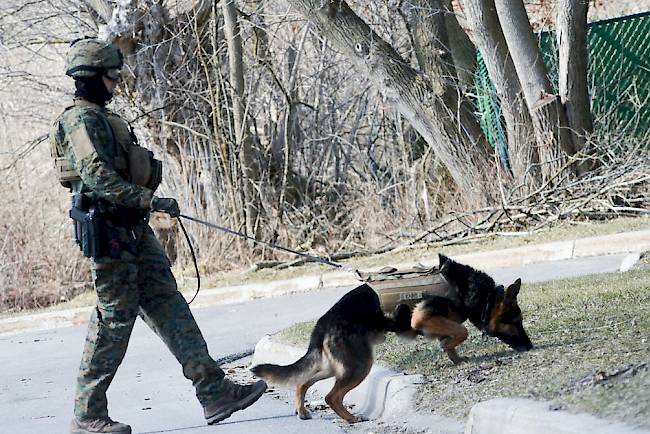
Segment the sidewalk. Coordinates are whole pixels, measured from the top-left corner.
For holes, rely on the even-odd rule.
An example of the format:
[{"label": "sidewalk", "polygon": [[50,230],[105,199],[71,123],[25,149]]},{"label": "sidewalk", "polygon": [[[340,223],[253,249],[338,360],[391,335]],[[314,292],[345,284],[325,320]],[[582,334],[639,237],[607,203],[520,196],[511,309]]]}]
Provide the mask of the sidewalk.
[{"label": "sidewalk", "polygon": [[[453,256],[455,260],[482,270],[504,267],[610,254],[643,252],[650,250],[650,230],[647,230],[570,240],[485,252],[480,252]],[[242,302],[252,299],[340,286],[350,286],[360,283],[355,275],[342,271],[334,271],[319,275],[307,276],[284,280],[259,282],[244,285],[214,288],[201,290],[192,304],[192,309],[220,304]],[[86,324],[93,307],[81,308],[18,316],[0,319],[0,336],[32,331],[44,330],[75,325]],[[413,262],[406,264],[390,264],[399,268],[413,266]]]}]

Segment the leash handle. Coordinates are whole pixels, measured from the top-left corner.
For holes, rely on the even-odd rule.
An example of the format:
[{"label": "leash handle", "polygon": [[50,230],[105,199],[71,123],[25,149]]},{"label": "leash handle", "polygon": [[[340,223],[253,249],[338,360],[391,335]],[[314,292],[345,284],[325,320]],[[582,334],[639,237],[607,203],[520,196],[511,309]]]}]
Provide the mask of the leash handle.
[{"label": "leash handle", "polygon": [[193,217],[181,214],[177,217],[183,218],[196,222],[240,237],[257,243],[266,245],[272,248],[296,255],[321,263],[338,268],[350,273],[360,276],[359,270],[349,268],[337,263],[300,252],[295,251],[285,247],[261,240],[255,238],[239,232]]}]

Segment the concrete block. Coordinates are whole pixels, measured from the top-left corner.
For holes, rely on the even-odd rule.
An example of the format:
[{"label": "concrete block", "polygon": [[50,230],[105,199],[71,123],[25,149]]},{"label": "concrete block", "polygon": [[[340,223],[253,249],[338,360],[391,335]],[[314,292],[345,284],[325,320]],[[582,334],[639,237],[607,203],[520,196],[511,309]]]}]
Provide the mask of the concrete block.
[{"label": "concrete block", "polygon": [[464,434],[518,434],[522,433],[531,434],[630,434],[650,434],[650,431],[632,427],[624,423],[601,419],[588,414],[577,414],[561,410],[553,410],[552,404],[548,402],[509,398],[499,398],[476,404],[471,410]]}]

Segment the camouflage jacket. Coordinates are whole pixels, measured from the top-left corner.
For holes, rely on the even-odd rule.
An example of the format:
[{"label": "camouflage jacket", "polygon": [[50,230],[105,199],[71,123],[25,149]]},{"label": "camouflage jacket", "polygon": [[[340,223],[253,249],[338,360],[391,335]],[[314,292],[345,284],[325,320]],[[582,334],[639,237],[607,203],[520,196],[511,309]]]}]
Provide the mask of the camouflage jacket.
[{"label": "camouflage jacket", "polygon": [[71,188],[76,193],[82,192],[92,198],[102,198],[110,202],[132,208],[150,209],[153,191],[149,189],[129,182],[126,173],[116,168],[114,163],[118,157],[114,137],[107,119],[110,115],[117,116],[104,108],[85,101],[83,105],[74,105],[68,108],[57,118],[52,133],[53,146],[57,147],[56,151],[59,156],[67,158],[79,174],[81,182],[73,182]]}]

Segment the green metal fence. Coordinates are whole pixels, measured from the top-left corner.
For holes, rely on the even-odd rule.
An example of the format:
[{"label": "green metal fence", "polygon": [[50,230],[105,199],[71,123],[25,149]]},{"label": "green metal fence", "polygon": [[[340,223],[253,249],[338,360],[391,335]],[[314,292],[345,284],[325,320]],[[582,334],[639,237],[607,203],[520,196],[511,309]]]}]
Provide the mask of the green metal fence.
[{"label": "green metal fence", "polygon": [[[589,63],[588,76],[592,115],[597,129],[622,131],[633,135],[646,133],[650,126],[650,12],[590,23],[587,32]],[[488,139],[500,152],[507,162],[505,147],[506,138],[502,119],[499,113],[499,105],[486,68],[479,53],[477,65],[476,84],[478,89],[476,102],[481,125]],[[557,90],[557,52],[555,32],[542,32],[538,38],[543,57],[547,65],[551,81]]]}]

